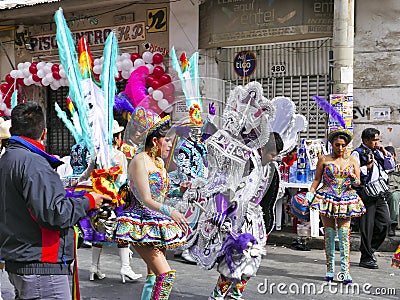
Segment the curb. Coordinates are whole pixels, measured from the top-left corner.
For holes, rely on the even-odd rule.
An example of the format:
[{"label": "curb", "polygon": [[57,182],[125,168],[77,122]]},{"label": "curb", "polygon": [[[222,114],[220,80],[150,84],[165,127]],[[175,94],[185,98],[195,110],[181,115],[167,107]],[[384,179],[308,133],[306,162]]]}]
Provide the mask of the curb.
[{"label": "curb", "polygon": [[[292,232],[284,231],[287,229],[283,228],[283,231],[275,231],[271,232],[266,243],[281,246],[286,246],[290,248],[293,242],[299,238],[297,234]],[[400,234],[398,230],[395,237],[387,237],[381,246],[377,251],[384,252],[394,252],[397,248],[400,243]],[[307,237],[303,238],[306,242],[307,247],[311,249],[315,249],[324,250],[324,236],[315,237],[315,238]],[[359,251],[361,241],[360,232],[353,232],[351,235],[351,251]],[[336,249],[339,249],[338,245],[338,241],[336,238]]]}]

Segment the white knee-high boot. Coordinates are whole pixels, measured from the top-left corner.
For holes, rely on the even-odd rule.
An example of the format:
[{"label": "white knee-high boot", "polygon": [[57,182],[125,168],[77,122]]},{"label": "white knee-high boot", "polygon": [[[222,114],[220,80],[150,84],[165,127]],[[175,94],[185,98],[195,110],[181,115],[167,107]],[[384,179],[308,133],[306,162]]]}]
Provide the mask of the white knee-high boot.
[{"label": "white knee-high boot", "polygon": [[104,273],[101,272],[100,265],[100,258],[102,250],[102,248],[93,246],[92,249],[92,262],[90,270],[90,278],[88,278],[92,281],[96,278],[102,280],[100,279],[104,279],[106,277]]},{"label": "white knee-high boot", "polygon": [[129,278],[131,280],[136,280],[142,277],[142,274],[137,274],[131,269],[130,264],[130,256],[131,250],[127,247],[123,248],[119,248],[119,253],[121,261],[121,268],[120,273],[122,281],[122,283],[125,283],[125,277]]}]

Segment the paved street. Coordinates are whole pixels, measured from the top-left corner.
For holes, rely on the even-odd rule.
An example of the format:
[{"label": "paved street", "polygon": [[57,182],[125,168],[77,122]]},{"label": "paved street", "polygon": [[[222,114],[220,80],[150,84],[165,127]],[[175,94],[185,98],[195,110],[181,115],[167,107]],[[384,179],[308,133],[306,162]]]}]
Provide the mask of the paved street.
[{"label": "paved street", "polygon": [[[298,251],[272,245],[267,245],[268,254],[263,260],[257,277],[250,280],[244,295],[244,299],[342,299],[346,297],[350,299],[398,299],[400,294],[400,270],[390,267],[391,253],[385,252],[377,253],[380,270],[370,270],[358,267],[359,253],[354,250],[351,255],[352,268],[351,273],[355,283],[351,289],[347,289],[340,284],[324,287],[322,279],[325,271],[324,253],[322,250]],[[88,280],[91,253],[91,249],[79,249],[79,271],[82,300],[113,299],[139,299],[145,278],[141,278],[138,282],[122,284],[119,274],[120,265],[117,247],[107,247],[101,258],[103,268],[108,277],[101,281],[92,282]],[[206,299],[210,291],[214,286],[218,276],[215,270],[208,271],[200,270],[197,266],[184,263],[169,253],[170,263],[177,271],[177,278],[170,299],[189,299],[193,300]],[[3,299],[7,300],[13,299],[11,287],[5,272],[2,279]],[[136,253],[132,262],[135,272],[146,273],[145,265]],[[337,251],[337,269],[338,267],[339,255]],[[381,293],[375,297],[373,293]],[[356,292],[359,286],[359,293]]]}]

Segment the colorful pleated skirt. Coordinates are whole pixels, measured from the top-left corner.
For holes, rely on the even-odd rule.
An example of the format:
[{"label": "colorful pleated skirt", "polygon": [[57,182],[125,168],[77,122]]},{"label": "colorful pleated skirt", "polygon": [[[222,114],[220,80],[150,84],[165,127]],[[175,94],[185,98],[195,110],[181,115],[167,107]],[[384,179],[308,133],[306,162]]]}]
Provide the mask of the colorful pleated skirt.
[{"label": "colorful pleated skirt", "polygon": [[365,207],[360,197],[356,193],[348,195],[342,197],[338,197],[325,192],[320,192],[316,191],[315,196],[310,208],[319,210],[320,214],[328,217],[339,218],[350,218],[359,217],[366,212]]},{"label": "colorful pleated skirt", "polygon": [[160,213],[154,211],[146,207],[136,203],[136,204],[124,210],[117,218],[115,223],[114,238],[118,243],[129,243],[135,246],[150,246],[162,248],[174,248],[186,243],[186,234],[177,224],[174,220]]}]

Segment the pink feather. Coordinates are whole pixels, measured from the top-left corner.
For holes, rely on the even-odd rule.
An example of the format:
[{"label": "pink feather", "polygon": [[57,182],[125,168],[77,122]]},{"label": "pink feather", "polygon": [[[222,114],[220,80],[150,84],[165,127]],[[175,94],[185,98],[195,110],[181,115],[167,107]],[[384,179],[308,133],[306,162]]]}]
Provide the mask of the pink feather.
[{"label": "pink feather", "polygon": [[149,73],[148,67],[144,66],[139,66],[136,70],[132,72],[128,80],[128,82],[125,88],[125,93],[129,98],[132,104],[135,108],[140,105],[146,108],[148,108],[150,104],[148,101],[143,101],[147,96],[149,101],[151,98],[147,95],[147,91],[146,84],[145,80]]}]

